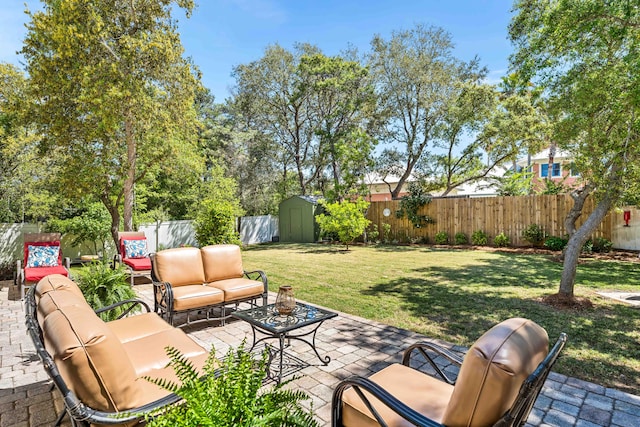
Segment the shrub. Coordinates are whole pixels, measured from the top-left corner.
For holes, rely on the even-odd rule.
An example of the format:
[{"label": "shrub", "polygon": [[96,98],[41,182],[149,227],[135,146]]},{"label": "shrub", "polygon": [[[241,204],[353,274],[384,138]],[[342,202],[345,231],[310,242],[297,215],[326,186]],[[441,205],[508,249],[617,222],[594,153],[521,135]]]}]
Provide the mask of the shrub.
[{"label": "shrub", "polygon": [[505,232],[501,232],[501,233],[494,237],[494,245],[498,247],[506,247],[510,245],[510,240],[508,236],[503,233]]},{"label": "shrub", "polygon": [[437,233],[436,232],[434,240],[436,244],[441,245],[447,244],[449,239],[447,233],[443,231],[441,231]]},{"label": "shrub", "polygon": [[378,230],[378,228],[377,224],[371,224],[371,226],[367,231],[367,241],[370,242],[376,242],[380,234]]},{"label": "shrub", "polygon": [[[136,298],[136,294],[131,287],[127,279],[127,274],[124,266],[120,265],[113,269],[108,262],[102,261],[96,261],[78,270],[77,282],[85,297],[89,305],[95,310],[99,309],[124,300]],[[105,312],[100,315],[104,320],[108,321],[116,319],[125,310],[124,306],[119,308]]]},{"label": "shrub", "polygon": [[612,247],[612,242],[606,238],[598,237],[593,240],[593,250],[594,252],[603,253],[607,253],[611,251]]},{"label": "shrub", "polygon": [[534,246],[540,246],[544,243],[546,235],[543,229],[537,224],[532,224],[526,228],[522,233],[523,237],[526,241],[530,243]]},{"label": "shrub", "polygon": [[417,211],[431,202],[431,196],[424,192],[424,187],[420,184],[412,181],[409,185],[409,194],[401,198],[399,208],[396,212],[396,216],[399,218],[406,216],[415,228],[420,228],[426,224],[435,223],[434,219],[427,215],[419,215]]},{"label": "shrub", "polygon": [[216,244],[241,244],[240,238],[236,230],[236,217],[241,214],[241,209],[232,202],[223,200],[204,199],[194,221],[195,236],[200,246]]},{"label": "shrub", "polygon": [[558,251],[562,251],[567,244],[569,240],[565,237],[549,236],[551,237],[547,237],[544,243],[544,247],[545,247],[551,250]]},{"label": "shrub", "polygon": [[461,232],[459,232],[455,234],[454,239],[456,245],[464,245],[468,244],[468,240],[467,235]]},{"label": "shrub", "polygon": [[383,242],[388,243],[390,242],[391,226],[390,224],[386,223],[382,223]]},{"label": "shrub", "polygon": [[304,408],[300,401],[310,400],[309,396],[301,390],[290,390],[282,388],[288,381],[269,387],[262,388],[267,373],[269,352],[265,349],[260,360],[255,360],[251,354],[244,349],[244,342],[235,350],[231,348],[221,363],[216,359],[214,348],[210,352],[202,373],[202,379],[192,363],[175,348],[168,348],[167,353],[170,357],[169,365],[173,368],[180,384],[169,380],[143,377],[148,381],[178,395],[183,399],[183,403],[172,406],[167,410],[147,420],[149,427],[182,426],[217,426],[221,427],[278,426],[318,426],[311,412]]},{"label": "shrub", "polygon": [[346,200],[341,202],[329,203],[322,202],[327,214],[316,215],[316,220],[323,233],[336,233],[340,242],[346,245],[347,251],[349,245],[352,241],[363,233],[370,222],[365,216],[365,212],[370,204],[361,198],[354,202]]},{"label": "shrub", "polygon": [[588,239],[583,245],[581,249],[581,252],[584,253],[592,253],[593,251],[593,241],[590,239]]},{"label": "shrub", "polygon": [[471,238],[472,244],[482,246],[487,244],[488,240],[488,234],[481,230],[477,230],[472,233]]}]

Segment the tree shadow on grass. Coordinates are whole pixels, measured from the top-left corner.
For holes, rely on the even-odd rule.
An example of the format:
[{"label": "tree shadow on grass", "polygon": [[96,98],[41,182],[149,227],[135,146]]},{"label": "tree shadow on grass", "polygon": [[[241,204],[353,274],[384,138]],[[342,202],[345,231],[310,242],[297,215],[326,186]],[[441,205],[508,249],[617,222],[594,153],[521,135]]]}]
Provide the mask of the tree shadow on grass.
[{"label": "tree shadow on grass", "polygon": [[[552,342],[562,332],[569,334],[569,344],[555,370],[563,374],[588,380],[636,394],[640,394],[640,368],[637,362],[640,357],[639,335],[640,327],[640,310],[621,304],[597,304],[593,309],[577,311],[559,310],[541,303],[539,298],[556,290],[561,271],[561,266],[534,258],[504,254],[464,268],[437,266],[419,267],[414,269],[405,277],[375,284],[361,291],[362,295],[398,299],[402,308],[416,318],[431,324],[440,335],[433,337],[468,346],[492,326],[506,318],[521,317],[532,319],[546,329]],[[590,266],[585,273],[599,287],[610,278],[629,273],[626,265],[606,265],[606,271],[597,265]]]}]

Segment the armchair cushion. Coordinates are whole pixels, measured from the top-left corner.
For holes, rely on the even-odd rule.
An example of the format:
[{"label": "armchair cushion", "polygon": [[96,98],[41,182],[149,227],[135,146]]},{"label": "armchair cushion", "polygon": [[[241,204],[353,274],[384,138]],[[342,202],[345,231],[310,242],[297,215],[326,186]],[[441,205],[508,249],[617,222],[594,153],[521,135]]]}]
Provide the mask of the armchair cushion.
[{"label": "armchair cushion", "polygon": [[461,367],[451,399],[443,418],[443,424],[448,425],[481,426],[494,424],[512,406],[525,379],[531,374],[547,355],[549,349],[548,336],[545,330],[531,320],[520,318],[512,318],[497,324],[480,337],[468,351]]},{"label": "armchair cushion", "polygon": [[[399,364],[393,364],[372,375],[370,379],[388,391],[408,406],[437,422],[441,422],[454,387],[444,382],[438,380],[412,368]],[[343,405],[343,426],[374,427],[380,427],[352,387],[344,392],[342,399]],[[408,427],[413,425],[404,419],[367,392],[363,392],[390,427]]]},{"label": "armchair cushion", "polygon": [[135,271],[150,270],[151,268],[151,261],[149,257],[145,257],[143,258],[124,258],[122,262],[133,270]]},{"label": "armchair cushion", "polygon": [[142,239],[135,239],[131,240],[127,239],[123,239],[123,244],[125,252],[125,256],[122,258],[129,258],[133,259],[144,258],[148,255],[146,238]]},{"label": "armchair cushion", "polygon": [[65,267],[61,265],[58,265],[54,267],[41,267],[25,268],[24,271],[25,275],[24,278],[25,282],[31,283],[32,282],[37,282],[41,279],[49,275],[54,274],[60,274],[64,276],[68,276],[68,272]]}]

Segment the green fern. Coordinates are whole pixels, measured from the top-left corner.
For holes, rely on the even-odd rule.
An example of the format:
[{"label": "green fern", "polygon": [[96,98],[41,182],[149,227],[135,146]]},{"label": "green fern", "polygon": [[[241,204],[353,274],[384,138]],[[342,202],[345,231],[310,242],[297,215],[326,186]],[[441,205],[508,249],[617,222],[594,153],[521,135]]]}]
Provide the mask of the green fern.
[{"label": "green fern", "polygon": [[174,382],[164,379],[144,378],[154,384],[180,396],[184,402],[147,418],[149,427],[179,426],[214,426],[218,427],[235,426],[262,426],[266,427],[287,426],[318,426],[312,414],[301,406],[300,401],[311,399],[301,390],[286,390],[282,388],[288,381],[262,390],[263,381],[266,377],[268,367],[267,362],[269,356],[268,349],[264,351],[260,360],[255,360],[251,354],[245,350],[245,341],[236,350],[230,349],[225,358],[219,362],[215,357],[215,348],[210,352],[203,368],[202,377],[190,361],[175,348],[166,348],[170,360],[169,364],[174,370],[179,382]]},{"label": "green fern", "polygon": [[[129,284],[126,277],[126,272],[122,266],[113,270],[107,262],[97,262],[93,262],[79,270],[77,282],[88,304],[95,310],[99,309],[124,300],[131,299],[137,296]],[[125,307],[121,307],[101,314],[103,320],[109,321],[117,318],[125,309]]]}]

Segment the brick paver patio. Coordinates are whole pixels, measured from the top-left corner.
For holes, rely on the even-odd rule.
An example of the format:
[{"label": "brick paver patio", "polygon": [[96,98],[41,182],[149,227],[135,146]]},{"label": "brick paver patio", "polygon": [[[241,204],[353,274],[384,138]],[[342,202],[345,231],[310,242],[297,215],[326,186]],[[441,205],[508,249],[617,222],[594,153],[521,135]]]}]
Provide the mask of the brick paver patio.
[{"label": "brick paver patio", "polygon": [[[320,366],[313,352],[304,344],[293,342],[292,349],[297,356],[314,364],[297,373],[300,377],[289,385],[303,389],[311,396],[315,413],[322,425],[330,425],[331,398],[334,387],[341,379],[354,374],[367,376],[394,362],[400,362],[403,349],[417,341],[430,339],[424,336],[339,312],[339,317],[326,321],[318,331],[317,346],[322,356],[328,354],[332,359],[328,366]],[[17,426],[52,426],[63,406],[60,395],[51,389],[51,384],[37,357],[24,325],[24,311],[22,302],[10,300],[11,282],[0,282],[0,427]],[[640,426],[640,397],[552,372],[528,420],[528,426],[617,426],[621,427]],[[212,322],[200,322],[184,328],[187,333],[209,350],[213,345],[218,355],[223,356],[230,346],[237,346],[245,337],[251,341],[251,327],[242,321],[231,320],[223,328]],[[151,300],[151,285],[136,285],[136,289],[144,299]],[[462,354],[467,348],[436,341]],[[454,370],[442,361],[443,367],[449,371]],[[68,418],[63,425],[69,426]]]}]

